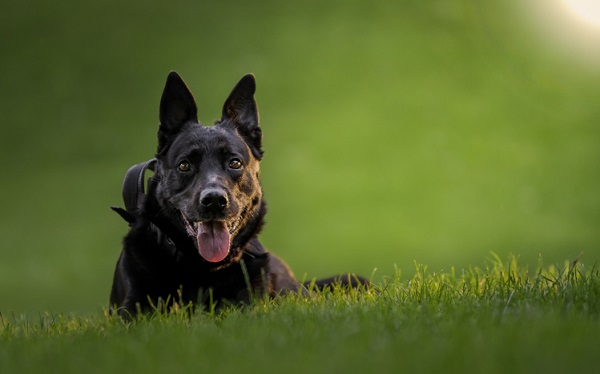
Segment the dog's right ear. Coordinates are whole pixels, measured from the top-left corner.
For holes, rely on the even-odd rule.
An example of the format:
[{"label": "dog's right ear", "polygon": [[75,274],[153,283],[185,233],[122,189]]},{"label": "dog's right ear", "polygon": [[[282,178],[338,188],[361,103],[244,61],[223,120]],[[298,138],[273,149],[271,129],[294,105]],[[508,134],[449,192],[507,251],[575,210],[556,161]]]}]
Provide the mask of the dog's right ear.
[{"label": "dog's right ear", "polygon": [[168,76],[162,95],[160,103],[160,114],[159,112],[160,124],[158,134],[158,151],[160,152],[169,142],[170,138],[179,132],[183,125],[189,122],[197,122],[197,109],[193,95],[181,77],[176,72],[172,71]]}]

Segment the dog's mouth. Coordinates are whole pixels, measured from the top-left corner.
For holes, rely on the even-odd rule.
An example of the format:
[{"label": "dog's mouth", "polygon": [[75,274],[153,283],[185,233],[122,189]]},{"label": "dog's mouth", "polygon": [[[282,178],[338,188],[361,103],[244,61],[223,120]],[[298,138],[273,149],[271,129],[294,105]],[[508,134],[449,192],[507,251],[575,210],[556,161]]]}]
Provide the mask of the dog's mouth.
[{"label": "dog's mouth", "polygon": [[210,262],[219,262],[223,260],[227,257],[231,243],[231,236],[229,228],[225,221],[214,220],[198,222],[191,222],[184,217],[183,217],[186,225],[186,229],[189,235],[195,238],[197,243],[197,247],[201,256],[206,260]]}]

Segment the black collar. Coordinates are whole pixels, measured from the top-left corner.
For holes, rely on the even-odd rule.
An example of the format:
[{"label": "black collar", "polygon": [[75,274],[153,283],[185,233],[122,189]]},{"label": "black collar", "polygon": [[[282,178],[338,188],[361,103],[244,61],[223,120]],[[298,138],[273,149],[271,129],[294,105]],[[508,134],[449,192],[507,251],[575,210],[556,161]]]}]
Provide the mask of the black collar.
[{"label": "black collar", "polygon": [[139,213],[143,201],[145,197],[145,173],[148,169],[154,172],[154,166],[156,162],[155,157],[153,159],[137,164],[129,168],[125,175],[122,188],[122,193],[125,209],[114,206],[110,207],[126,221],[131,225],[135,219],[135,215]]}]

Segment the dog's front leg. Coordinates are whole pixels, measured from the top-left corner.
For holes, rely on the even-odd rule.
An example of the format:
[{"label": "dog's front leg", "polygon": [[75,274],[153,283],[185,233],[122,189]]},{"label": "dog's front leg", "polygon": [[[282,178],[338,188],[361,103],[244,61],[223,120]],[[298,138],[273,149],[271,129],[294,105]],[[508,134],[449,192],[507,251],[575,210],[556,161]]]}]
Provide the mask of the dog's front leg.
[{"label": "dog's front leg", "polygon": [[127,319],[137,314],[141,310],[145,310],[149,307],[147,293],[140,287],[140,283],[132,269],[138,268],[132,263],[131,256],[128,256],[127,252],[123,250],[116,266],[112,288],[110,296],[110,311],[115,312],[122,317]]}]

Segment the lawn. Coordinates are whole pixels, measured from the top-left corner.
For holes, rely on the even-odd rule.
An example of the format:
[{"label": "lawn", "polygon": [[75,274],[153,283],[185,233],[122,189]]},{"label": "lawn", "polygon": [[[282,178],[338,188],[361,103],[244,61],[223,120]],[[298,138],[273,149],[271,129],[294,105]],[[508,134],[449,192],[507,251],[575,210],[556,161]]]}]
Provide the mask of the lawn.
[{"label": "lawn", "polygon": [[185,307],[141,318],[131,323],[98,314],[88,317],[46,313],[26,317],[3,315],[0,324],[0,371],[8,373],[33,372],[166,372],[232,372],[266,373],[283,371],[292,373],[375,372],[415,372],[532,373],[593,372],[597,367],[598,346],[597,339],[600,329],[600,269],[577,263],[528,269],[518,265],[515,257],[503,262],[497,258],[487,266],[440,273],[430,271],[424,266],[416,266],[414,278],[404,279],[399,273],[368,290],[347,292],[340,290],[315,294],[311,299],[293,295],[274,300],[258,300],[244,308],[227,308],[219,312],[188,315]]}]

